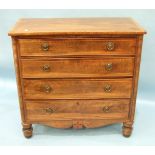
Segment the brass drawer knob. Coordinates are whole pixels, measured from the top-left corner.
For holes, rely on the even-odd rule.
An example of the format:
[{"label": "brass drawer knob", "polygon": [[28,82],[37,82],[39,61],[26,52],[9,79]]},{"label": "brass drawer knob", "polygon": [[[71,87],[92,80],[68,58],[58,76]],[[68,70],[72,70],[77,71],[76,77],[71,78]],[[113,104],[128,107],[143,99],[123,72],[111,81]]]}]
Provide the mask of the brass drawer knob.
[{"label": "brass drawer knob", "polygon": [[107,50],[109,51],[113,51],[115,48],[115,44],[112,42],[107,42],[106,47]]},{"label": "brass drawer knob", "polygon": [[105,85],[104,90],[106,92],[111,92],[112,88],[111,90],[111,85]]},{"label": "brass drawer knob", "polygon": [[49,72],[50,70],[50,66],[48,65],[43,65],[42,70],[45,72]]},{"label": "brass drawer knob", "polygon": [[103,112],[108,113],[110,109],[110,107],[109,106],[105,106],[104,108],[103,106]]},{"label": "brass drawer knob", "polygon": [[41,45],[41,49],[44,51],[48,51],[49,50],[49,46],[48,43],[44,43]]},{"label": "brass drawer knob", "polygon": [[51,108],[47,108],[43,110],[45,111],[45,112],[50,114],[54,113],[54,110]]},{"label": "brass drawer knob", "polygon": [[47,85],[43,86],[43,91],[46,93],[50,93],[52,89],[51,86]]},{"label": "brass drawer knob", "polygon": [[113,64],[111,63],[109,63],[105,65],[105,69],[108,71],[111,71],[113,67]]}]

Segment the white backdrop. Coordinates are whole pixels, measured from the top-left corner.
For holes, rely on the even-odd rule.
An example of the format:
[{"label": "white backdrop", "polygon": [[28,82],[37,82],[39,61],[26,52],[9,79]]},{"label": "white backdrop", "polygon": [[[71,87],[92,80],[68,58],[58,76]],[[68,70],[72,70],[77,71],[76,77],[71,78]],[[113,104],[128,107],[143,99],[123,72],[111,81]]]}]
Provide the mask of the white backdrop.
[{"label": "white backdrop", "polygon": [[[0,135],[0,145],[155,145],[155,131],[154,133],[155,125],[155,88],[155,73],[154,69],[155,65],[155,10],[0,10],[0,79],[0,111],[1,113],[0,118],[1,122]],[[145,28],[148,34],[144,36],[144,40],[140,73],[139,89],[138,93],[137,106],[136,116],[133,133],[131,137],[127,139],[121,136],[121,125],[119,124],[114,125],[102,128],[95,129],[75,130],[63,130],[51,128],[43,126],[34,126],[34,137],[28,140],[24,138],[21,131],[20,118],[15,77],[14,71],[12,51],[11,44],[11,40],[7,34],[10,29],[15,23],[19,18],[51,18],[54,17],[59,17],[63,18],[74,17],[131,17],[135,19],[139,24]]]}]

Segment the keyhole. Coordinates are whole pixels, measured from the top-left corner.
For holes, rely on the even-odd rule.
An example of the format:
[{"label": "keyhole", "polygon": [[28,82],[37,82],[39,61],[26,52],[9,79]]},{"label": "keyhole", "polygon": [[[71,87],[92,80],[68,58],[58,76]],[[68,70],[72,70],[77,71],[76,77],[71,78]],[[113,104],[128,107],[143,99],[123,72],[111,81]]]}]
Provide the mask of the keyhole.
[{"label": "keyhole", "polygon": [[78,105],[79,105],[79,102],[75,103]]}]

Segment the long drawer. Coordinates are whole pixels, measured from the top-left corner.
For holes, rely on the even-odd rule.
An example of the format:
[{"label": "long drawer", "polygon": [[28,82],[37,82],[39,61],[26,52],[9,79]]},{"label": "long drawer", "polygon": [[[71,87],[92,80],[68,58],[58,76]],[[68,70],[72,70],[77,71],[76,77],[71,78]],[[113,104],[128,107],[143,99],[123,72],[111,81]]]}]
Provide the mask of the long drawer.
[{"label": "long drawer", "polygon": [[134,38],[119,38],[111,39],[113,38],[99,39],[94,39],[90,38],[92,39],[54,39],[50,40],[46,39],[19,39],[18,43],[19,43],[20,52],[21,56],[69,56],[88,55],[86,56],[93,55],[135,55],[136,43],[136,39]]},{"label": "long drawer", "polygon": [[30,120],[38,120],[49,121],[52,119],[65,119],[80,118],[89,118],[87,119],[93,118],[98,119],[102,118],[106,119],[111,118],[126,118],[128,117],[129,107],[129,99],[115,99],[111,100],[112,99],[108,100],[54,100],[34,101],[26,101],[25,104],[27,112],[27,119]]},{"label": "long drawer", "polygon": [[24,89],[23,88],[24,98],[27,99],[89,99],[110,98],[129,98],[131,97],[132,87],[132,79],[128,78],[126,79],[98,79],[70,79],[46,79],[40,80],[36,79],[31,80],[25,79],[23,83]]},{"label": "long drawer", "polygon": [[105,58],[97,59],[93,58],[85,59],[87,58],[81,59],[83,58],[77,59],[79,58],[55,59],[48,60],[30,59],[22,59],[21,63],[22,65],[22,77],[25,78],[63,78],[68,77],[66,78],[79,77],[112,77],[129,76],[133,76],[134,60],[135,59],[131,57],[129,58],[125,58],[121,57],[123,58]]}]

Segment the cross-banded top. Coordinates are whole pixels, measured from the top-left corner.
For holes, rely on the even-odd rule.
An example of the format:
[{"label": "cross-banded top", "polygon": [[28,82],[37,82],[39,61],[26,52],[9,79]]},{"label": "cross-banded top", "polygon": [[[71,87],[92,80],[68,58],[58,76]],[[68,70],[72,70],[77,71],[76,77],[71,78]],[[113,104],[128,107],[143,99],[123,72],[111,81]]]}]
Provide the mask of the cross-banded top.
[{"label": "cross-banded top", "polygon": [[94,35],[101,34],[99,35],[118,34],[144,34],[146,33],[144,29],[136,23],[133,19],[129,18],[51,18],[37,19],[31,18],[33,19],[21,19],[17,22],[15,26],[9,33],[10,36],[17,36],[38,35],[87,35]]}]

